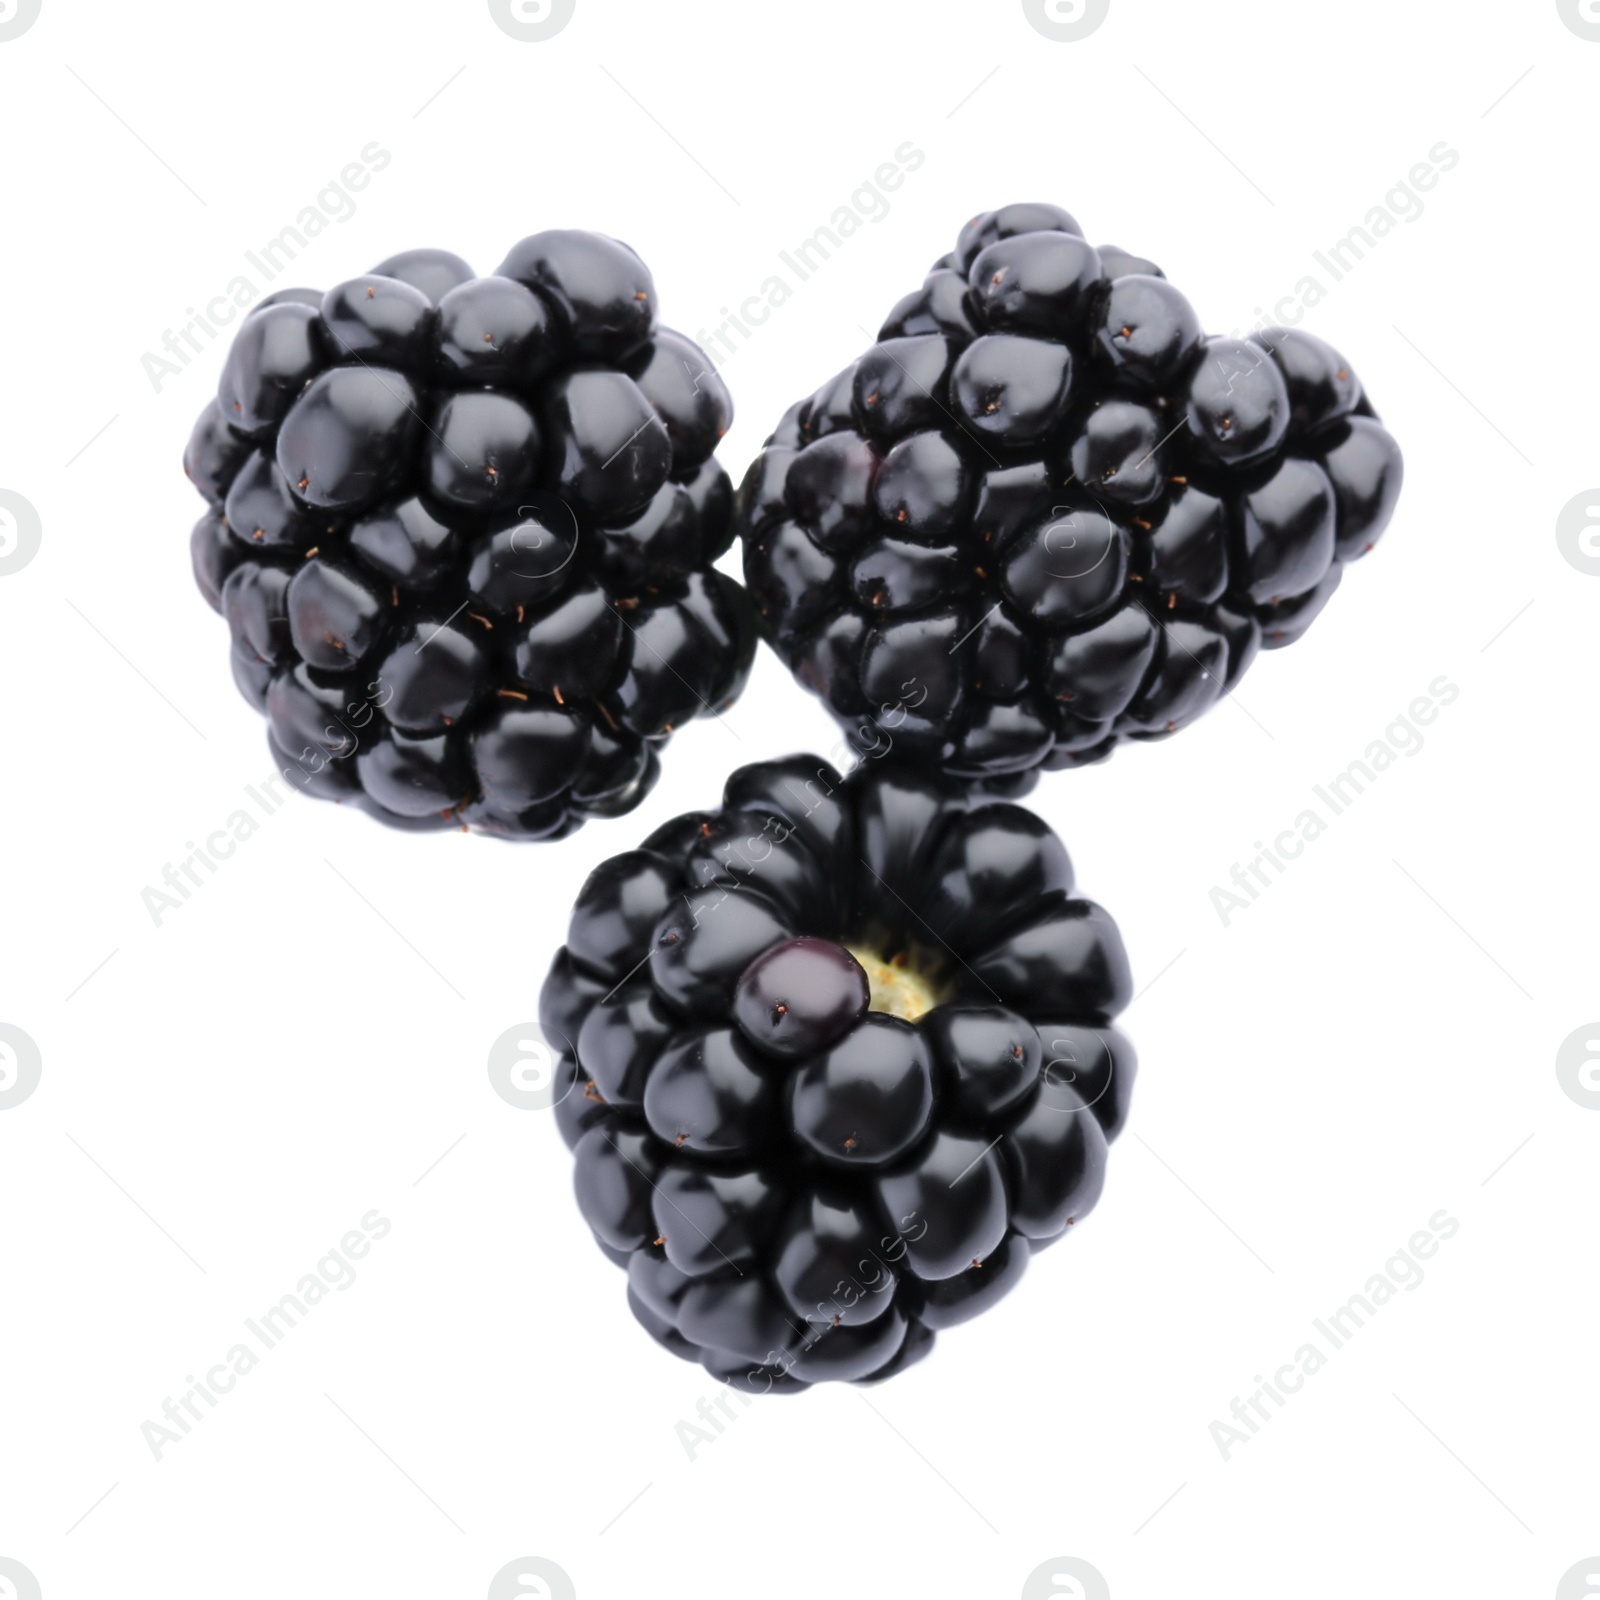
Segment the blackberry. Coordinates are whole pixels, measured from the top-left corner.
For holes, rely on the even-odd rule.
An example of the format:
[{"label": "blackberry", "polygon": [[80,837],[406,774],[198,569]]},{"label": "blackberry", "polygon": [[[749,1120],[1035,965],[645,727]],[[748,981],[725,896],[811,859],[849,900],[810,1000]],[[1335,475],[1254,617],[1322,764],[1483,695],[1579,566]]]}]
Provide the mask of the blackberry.
[{"label": "blackberry", "polygon": [[629,247],[599,234],[554,230],[521,241],[489,277],[443,250],[408,251],[329,291],[285,290],[264,301],[240,324],[214,401],[198,419],[184,468],[209,505],[190,542],[198,587],[231,628],[233,675],[246,698],[265,713],[274,760],[306,792],[352,803],[390,825],[420,830],[466,824],[509,839],[559,838],[590,816],[620,814],[636,806],[658,778],[658,751],[682,722],[732,704],[750,671],[757,625],[743,590],[711,565],[731,544],[732,485],[712,454],[732,420],[729,394],[705,357],[687,338],[658,326],[655,287],[647,267]]},{"label": "blackberry", "polygon": [[1062,842],[1030,812],[891,760],[860,763],[846,778],[812,755],[741,768],[728,779],[720,810],[685,814],[597,868],[585,883],[541,995],[541,1028],[558,1057],[558,1120],[575,1157],[577,1201],[602,1250],[627,1272],[629,1307],[656,1341],[734,1385],[761,1393],[888,1377],[926,1355],[939,1331],[984,1312],[1018,1283],[1031,1255],[1066,1236],[1099,1199],[1108,1145],[1126,1118],[1137,1061],[1112,1020],[1130,999],[1129,965],[1112,919],[1076,893]]},{"label": "blackberry", "polygon": [[897,749],[954,777],[1021,792],[1037,773],[1102,759],[1123,739],[1159,739],[1190,723],[1232,689],[1258,652],[1298,640],[1337,588],[1346,564],[1370,550],[1391,517],[1402,481],[1402,459],[1345,359],[1311,333],[1271,328],[1243,340],[1205,337],[1194,310],[1153,263],[1114,247],[1092,248],[1071,216],[1054,206],[1016,205],[974,218],[921,286],[892,309],[872,350],[784,416],[741,486],[736,513],[748,585],[772,644],[804,686],[824,699],[858,750]]}]

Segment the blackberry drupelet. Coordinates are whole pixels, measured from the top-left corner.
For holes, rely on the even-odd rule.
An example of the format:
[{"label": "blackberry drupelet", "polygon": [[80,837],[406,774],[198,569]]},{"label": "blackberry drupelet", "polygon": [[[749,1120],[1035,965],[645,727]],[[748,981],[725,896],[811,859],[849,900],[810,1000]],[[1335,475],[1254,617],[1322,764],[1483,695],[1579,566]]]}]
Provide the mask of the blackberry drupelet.
[{"label": "blackberry drupelet", "polygon": [[1236,685],[1257,651],[1298,640],[1337,588],[1346,564],[1370,550],[1391,517],[1402,480],[1401,455],[1344,358],[1308,332],[1271,328],[1243,340],[1205,337],[1192,307],[1150,261],[1086,243],[1076,222],[1056,206],[1015,205],[974,218],[920,288],[894,307],[871,351],[785,415],[741,486],[736,513],[748,585],[772,644],[804,686],[824,698],[858,749],[898,751],[958,778],[1022,793],[1036,772],[1101,760],[1123,739],[1159,739],[1190,723]]},{"label": "blackberry drupelet", "polygon": [[1098,1200],[1109,1142],[1124,1124],[1137,1063],[1112,1021],[1131,993],[1119,932],[1104,911],[1078,896],[1062,842],[1032,813],[890,760],[861,763],[845,778],[815,757],[800,756],[735,771],[718,810],[680,816],[588,878],[541,995],[541,1029],[559,1057],[557,1118],[575,1155],[577,1201],[602,1250],[627,1272],[630,1309],[658,1343],[751,1392],[795,1391],[817,1381],[886,1379],[927,1354],[937,1332],[986,1311],[1018,1282],[1031,1254],[1066,1236]]},{"label": "blackberry drupelet", "polygon": [[517,840],[559,838],[593,815],[618,815],[637,805],[658,777],[658,750],[683,721],[730,705],[750,672],[757,626],[743,589],[710,565],[731,544],[731,483],[712,455],[732,419],[729,393],[697,346],[659,325],[653,278],[632,249],[599,234],[554,230],[521,241],[492,276],[479,277],[448,251],[409,251],[328,292],[280,291],[245,318],[185,455],[186,472],[210,505],[190,541],[197,584],[231,626],[233,674],[244,696],[266,714],[274,760],[306,792],[353,803],[389,824],[414,830],[465,825]]}]

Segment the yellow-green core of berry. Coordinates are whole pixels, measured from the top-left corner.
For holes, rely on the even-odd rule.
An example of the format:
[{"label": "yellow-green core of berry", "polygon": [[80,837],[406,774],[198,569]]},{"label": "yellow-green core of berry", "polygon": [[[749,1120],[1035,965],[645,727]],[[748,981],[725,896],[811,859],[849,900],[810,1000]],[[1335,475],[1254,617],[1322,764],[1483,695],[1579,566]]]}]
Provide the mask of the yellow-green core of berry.
[{"label": "yellow-green core of berry", "polygon": [[873,951],[855,946],[846,946],[863,969],[869,981],[871,1010],[886,1013],[914,1023],[942,1002],[943,996],[939,988],[902,954],[886,960]]}]

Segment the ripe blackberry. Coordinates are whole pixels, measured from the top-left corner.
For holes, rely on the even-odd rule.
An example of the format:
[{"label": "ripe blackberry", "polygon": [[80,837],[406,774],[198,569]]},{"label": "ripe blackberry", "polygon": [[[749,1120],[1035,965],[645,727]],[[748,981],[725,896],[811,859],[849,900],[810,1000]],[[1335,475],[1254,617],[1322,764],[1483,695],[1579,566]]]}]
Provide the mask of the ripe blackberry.
[{"label": "ripe blackberry", "polygon": [[656,782],[659,748],[683,721],[730,705],[748,676],[757,630],[743,589],[710,566],[731,544],[731,484],[712,454],[731,421],[731,398],[705,356],[685,337],[658,326],[654,281],[630,248],[599,234],[554,230],[521,241],[490,277],[443,250],[409,251],[324,294],[296,289],[270,296],[244,320],[185,455],[186,472],[210,505],[190,542],[197,584],[231,629],[233,672],[243,695],[266,714],[274,760],[310,794],[351,802],[393,826],[428,829],[465,824],[511,839],[555,839],[590,817],[632,809]]},{"label": "ripe blackberry", "polygon": [[1242,340],[1205,337],[1192,307],[1150,261],[1086,243],[1075,220],[1055,206],[1019,205],[975,217],[918,290],[894,307],[871,351],[785,415],[741,486],[736,513],[748,585],[774,646],[805,687],[824,698],[859,749],[897,748],[958,778],[1025,788],[1034,773],[1103,759],[1121,739],[1159,739],[1194,720],[1234,686],[1258,651],[1298,640],[1337,587],[1346,564],[1369,551],[1390,519],[1402,480],[1401,456],[1344,359],[1305,331],[1269,329]]},{"label": "ripe blackberry", "polygon": [[1102,909],[1074,895],[1072,869],[1060,840],[1033,814],[891,761],[861,763],[845,778],[814,756],[798,756],[735,771],[717,811],[685,814],[595,870],[585,884],[541,995],[541,1028],[559,1056],[557,1117],[576,1158],[577,1202],[605,1254],[627,1270],[632,1312],[659,1343],[731,1383],[760,1393],[888,1377],[927,1354],[936,1332],[985,1311],[1017,1283],[1031,1254],[1064,1237],[1099,1199],[1108,1144],[1125,1122],[1136,1064],[1130,1043],[1110,1025],[1131,994],[1119,932]]}]

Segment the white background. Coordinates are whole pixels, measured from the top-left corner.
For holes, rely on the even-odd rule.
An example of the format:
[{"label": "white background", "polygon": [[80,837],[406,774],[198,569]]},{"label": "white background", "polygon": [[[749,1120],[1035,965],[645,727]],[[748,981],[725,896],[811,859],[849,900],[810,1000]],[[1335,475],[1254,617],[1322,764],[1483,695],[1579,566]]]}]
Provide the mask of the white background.
[{"label": "white background", "polygon": [[[1597,1554],[1596,1111],[1561,1092],[1557,1048],[1600,1013],[1593,938],[1597,579],[1559,554],[1557,514],[1600,477],[1596,451],[1592,117],[1600,48],[1564,26],[1555,4],[1118,0],[1090,39],[1051,42],[1015,4],[584,0],[558,38],[518,43],[478,4],[44,4],[36,25],[0,47],[6,245],[0,257],[0,486],[30,499],[44,526],[38,559],[0,582],[4,752],[0,1019],[38,1042],[43,1082],[0,1120],[0,1556],[26,1564],[48,1600],[80,1596],[480,1595],[513,1557],[556,1561],[582,1597],[1014,1596],[1054,1556],[1091,1561],[1116,1597],[1551,1596],[1572,1564]],[[739,411],[721,456],[736,479],[786,405],[843,366],[975,210],[1025,198],[1066,204],[1091,237],[1153,255],[1217,332],[1248,325],[1443,140],[1461,161],[1306,320],[1352,359],[1408,457],[1398,518],[1301,644],[1257,662],[1237,698],[1179,737],[1045,780],[1033,797],[1124,931],[1144,992],[1126,1016],[1144,1072],[1099,1212],[1006,1302],[888,1387],[756,1403],[691,1462],[674,1431],[714,1384],[647,1341],[577,1214],[555,1121],[497,1099],[484,1066],[493,1040],[526,1018],[585,873],[678,811],[713,802],[730,767],[836,738],[769,653],[733,714],[680,733],[646,805],[551,848],[392,832],[321,802],[292,801],[158,929],[139,896],[271,771],[262,726],[228,679],[225,630],[192,589],[185,541],[200,510],[178,456],[222,363],[217,345],[155,392],[140,360],[374,139],[394,158],[292,276],[325,287],[402,248],[436,243],[490,271],[517,237],[553,225],[610,230],[651,262],[668,323],[692,334],[748,294],[908,139],[927,162],[724,369]],[[333,1294],[158,1465],[139,1430],[374,1207],[393,1223],[348,1291]],[[1270,890],[1225,929],[1208,896],[1442,674],[1460,697]],[[1270,1423],[1225,1461],[1208,1431],[1443,1208],[1460,1231]]]}]

